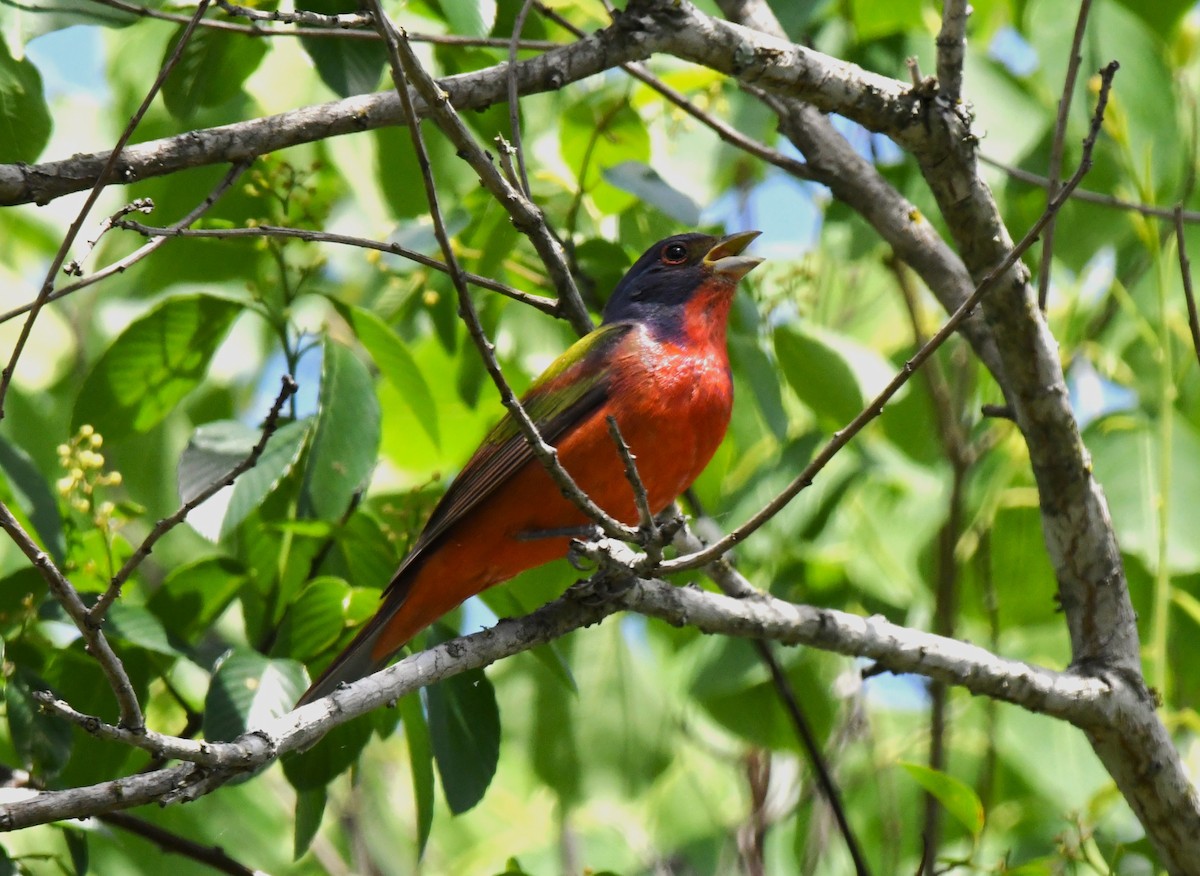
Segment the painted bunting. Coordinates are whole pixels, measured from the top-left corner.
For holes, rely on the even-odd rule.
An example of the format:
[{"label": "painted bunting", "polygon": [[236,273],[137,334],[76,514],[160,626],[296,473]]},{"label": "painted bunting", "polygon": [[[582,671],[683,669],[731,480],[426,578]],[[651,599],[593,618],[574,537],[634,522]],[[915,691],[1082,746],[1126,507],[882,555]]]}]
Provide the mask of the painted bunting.
[{"label": "painted bunting", "polygon": [[[733,396],[726,342],[727,319],[737,282],[762,260],[741,253],[760,232],[749,231],[718,238],[692,232],[670,237],[648,248],[618,283],[607,305],[601,326],[574,344],[537,379],[523,399],[524,408],[578,485],[606,512],[631,526],[639,521],[633,491],[606,420],[612,414],[633,454],[654,514],[661,512],[698,478],[722,440],[730,420]],[[413,636],[470,597],[521,572],[567,555],[571,529],[580,530],[590,521],[560,491],[509,415],[493,429],[448,489],[383,594],[378,612],[301,698],[300,705],[330,693],[342,682],[352,681],[383,667]]]}]

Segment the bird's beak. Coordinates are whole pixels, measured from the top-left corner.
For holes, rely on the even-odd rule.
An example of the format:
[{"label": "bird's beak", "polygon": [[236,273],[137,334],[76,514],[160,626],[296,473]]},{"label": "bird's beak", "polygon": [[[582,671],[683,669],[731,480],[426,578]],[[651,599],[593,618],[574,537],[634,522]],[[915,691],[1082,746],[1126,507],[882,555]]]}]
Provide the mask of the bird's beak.
[{"label": "bird's beak", "polygon": [[740,255],[750,243],[762,233],[758,231],[746,231],[729,235],[721,239],[704,257],[704,266],[714,273],[726,278],[735,283],[763,261],[760,257]]}]

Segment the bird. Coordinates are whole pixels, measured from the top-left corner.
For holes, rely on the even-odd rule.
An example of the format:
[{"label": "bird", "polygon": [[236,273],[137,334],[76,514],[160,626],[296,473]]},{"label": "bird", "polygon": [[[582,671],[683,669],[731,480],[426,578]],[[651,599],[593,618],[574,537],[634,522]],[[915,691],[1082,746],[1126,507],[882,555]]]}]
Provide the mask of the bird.
[{"label": "bird", "polygon": [[[726,339],[728,317],[738,282],[763,260],[743,253],[760,232],[746,231],[719,237],[693,232],[670,236],[648,248],[616,285],[605,308],[601,325],[572,345],[535,380],[521,402],[543,439],[556,447],[560,463],[585,493],[611,516],[633,526],[639,519],[634,492],[607,421],[611,415],[633,456],[653,514],[661,513],[700,476],[724,437],[732,412],[733,388]],[[340,686],[383,668],[414,636],[473,595],[529,569],[568,555],[573,533],[581,531],[591,522],[558,488],[510,413],[495,426],[447,489],[382,595],[379,609],[297,702],[299,707],[330,694]]]}]

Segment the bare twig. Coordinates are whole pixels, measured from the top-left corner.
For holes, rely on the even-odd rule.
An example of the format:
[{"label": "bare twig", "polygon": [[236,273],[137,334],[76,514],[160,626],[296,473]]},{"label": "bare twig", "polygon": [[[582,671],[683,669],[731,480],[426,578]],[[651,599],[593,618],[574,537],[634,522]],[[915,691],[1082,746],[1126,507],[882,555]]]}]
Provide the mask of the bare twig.
[{"label": "bare twig", "polygon": [[624,439],[615,416],[609,414],[606,418],[610,435],[622,460],[626,478],[631,487],[639,517],[640,543],[646,554],[643,569],[652,570],[661,561],[664,536],[654,519],[646,488],[637,468],[635,456]]},{"label": "bare twig", "polygon": [[1186,250],[1186,243],[1181,206],[1177,205],[1175,209],[1175,227],[1176,241],[1182,281],[1188,312],[1190,332],[1198,361],[1200,361],[1200,315],[1198,315],[1196,298],[1194,294],[1190,262]]},{"label": "bare twig", "polygon": [[953,103],[961,99],[963,79],[963,63],[966,45],[966,25],[971,10],[967,0],[943,0],[942,20],[941,29],[936,39],[937,57],[937,75],[940,92]]},{"label": "bare twig", "polygon": [[779,663],[768,641],[761,639],[754,639],[753,646],[769,670],[774,685],[797,734],[809,756],[821,795],[834,816],[854,865],[857,876],[869,876],[870,871],[855,834],[847,816],[841,795],[820,745],[790,682]]},{"label": "bare twig", "polygon": [[[1048,172],[1047,199],[1052,200],[1059,190],[1067,122],[1076,80],[1082,57],[1080,50],[1092,0],[1081,0],[1062,94],[1059,101]],[[1044,311],[1046,307],[1052,268],[1051,264],[1054,244],[1055,223],[1052,218],[1044,229],[1041,260],[1039,265],[1038,292],[1039,307]]]},{"label": "bare twig", "polygon": [[535,0],[525,0],[514,20],[509,53],[509,68],[507,78],[510,130],[512,148],[515,153],[519,175],[519,182],[513,182],[520,187],[527,198],[531,198],[531,192],[521,136],[520,106],[516,67],[519,44],[526,20]]},{"label": "bare twig", "polygon": [[[325,38],[378,41],[380,36],[372,30],[354,30],[339,26],[331,27],[309,27],[301,29],[290,27],[273,28],[206,18],[200,22],[200,27],[257,37],[284,37]],[[465,47],[508,48],[510,41],[506,39],[481,37],[470,37],[453,34],[437,34],[411,33],[411,39],[416,42]],[[122,0],[91,0],[89,1],[140,17],[185,24],[190,20],[188,16],[167,12]],[[520,42],[520,48],[544,51],[560,47],[562,43],[540,40],[526,40]]]},{"label": "bare twig", "polygon": [[[611,537],[629,540],[636,539],[638,530],[616,521],[583,492],[559,462],[556,449],[543,440],[536,426],[515,395],[503,375],[494,354],[494,348],[484,332],[442,218],[437,191],[412,98],[406,80],[414,81],[419,92],[432,88],[434,92],[426,95],[435,116],[476,152],[478,148],[447,101],[445,96],[420,65],[403,35],[387,18],[378,0],[369,0],[388,49],[394,83],[404,111],[421,171],[435,232],[459,298],[460,313],[507,410],[513,418],[535,455],[564,495]],[[511,187],[485,157],[484,162],[514,199],[521,199],[520,193]],[[540,228],[557,247],[536,207],[525,200],[526,205],[537,214]]]},{"label": "bare twig", "polygon": [[[172,226],[161,228],[125,220],[119,223],[119,227],[151,237],[179,237],[224,239],[278,237],[294,238],[312,242],[322,242],[364,248],[399,256],[443,273],[450,273],[446,264],[421,253],[396,244],[359,237],[305,229],[268,225],[228,229],[189,229]],[[499,293],[550,315],[558,315],[558,303],[555,299],[524,292],[492,279],[468,272],[463,272],[466,281],[473,285]],[[7,318],[7,314],[0,317],[0,322]]]},{"label": "bare twig", "polygon": [[[1072,199],[1149,216],[1174,220],[1176,208],[1158,206],[1122,199],[1112,195],[1079,188],[1072,195]],[[1044,188],[1050,187],[1048,178],[999,161],[981,154],[978,160],[1002,171],[1016,181]],[[1200,224],[1200,211],[1184,209],[1180,211],[1185,224]]]},{"label": "bare twig", "polygon": [[[785,155],[743,134],[727,123],[697,106],[685,96],[648,71],[643,64],[631,62],[620,65],[621,69],[666,98],[682,110],[711,129],[724,141],[787,172],[799,179],[808,180],[813,178],[808,164]],[[586,37],[585,32],[544,4],[537,3],[540,14],[579,38]]]},{"label": "bare twig", "polygon": [[[169,237],[189,226],[204,214],[233,184],[249,165],[249,162],[236,162],[217,186],[204,200],[185,216],[163,230],[170,233],[159,236],[123,258],[75,282],[57,289],[46,298],[46,303],[50,303],[103,280],[112,275],[123,272],[152,253],[164,244]],[[30,302],[0,315],[0,324],[29,311],[34,305]],[[118,222],[114,222],[114,227],[129,227]]]},{"label": "bare twig", "polygon": [[63,239],[49,267],[38,295],[29,311],[7,365],[0,374],[0,421],[5,417],[5,399],[18,362],[42,307],[54,289],[55,278],[90,211],[98,199],[110,174],[115,167],[125,146],[171,71],[182,57],[183,51],[208,7],[209,0],[200,0],[195,13],[180,36],[171,55],[161,67],[157,76],[137,110],[133,114],[109,155],[108,160]]},{"label": "bare twig", "polygon": [[970,313],[992,287],[1020,258],[1037,239],[1042,229],[1060,209],[1091,166],[1093,149],[1099,133],[1113,78],[1119,65],[1114,60],[1101,71],[1101,86],[1089,133],[1084,142],[1080,164],[1070,180],[1051,201],[1043,213],[1017,245],[1010,250],[1006,257],[983,277],[975,291],[947,320],[939,330],[904,366],[889,383],[847,426],[837,432],[796,478],[762,509],[743,524],[701,552],[665,561],[660,568],[662,574],[701,567],[742,541],[772,518],[800,492],[811,484],[813,479],[848,442],[882,411],[883,407]]},{"label": "bare twig", "polygon": [[236,478],[256,465],[270,438],[276,431],[280,414],[285,403],[297,390],[297,385],[291,374],[285,374],[281,380],[281,387],[263,425],[260,438],[244,459],[180,506],[174,513],[158,521],[117,573],[112,578],[106,590],[97,600],[88,613],[89,624],[97,625],[102,622],[108,609],[119,596],[124,584],[140,564],[149,556],[158,540],[182,522],[190,512],[224,488],[233,484]]},{"label": "bare twig", "polygon": [[135,734],[144,729],[144,719],[131,682],[123,666],[100,629],[90,623],[87,609],[79,594],[46,553],[41,550],[4,504],[0,502],[0,529],[4,530],[13,542],[30,561],[46,583],[57,601],[61,604],[83,637],[88,652],[97,662],[108,680],[120,707],[120,726]]},{"label": "bare twig", "polygon": [[69,276],[82,276],[82,263],[90,254],[105,234],[113,228],[119,220],[135,212],[146,214],[151,213],[155,207],[151,198],[138,198],[118,210],[102,222],[94,238],[87,239],[83,254],[77,259],[71,261],[64,266],[63,271]]},{"label": "bare twig", "polygon": [[[402,31],[397,31],[390,21],[376,22],[389,46],[389,54],[396,54],[392,65],[403,62],[399,68],[427,104],[430,115],[456,148],[460,157],[467,161],[479,176],[482,183],[511,216],[515,227],[529,238],[545,265],[558,293],[561,314],[581,335],[591,330],[592,323],[569,268],[563,247],[551,232],[540,209],[517,188],[508,182],[476,140],[453,106],[446,91],[419,63]],[[410,127],[418,123],[419,118],[410,95],[406,94],[407,83],[397,82],[401,104]],[[371,4],[377,18],[383,15],[378,3]],[[452,262],[447,254],[447,265]]]},{"label": "bare twig", "polygon": [[221,847],[203,845],[146,820],[121,812],[110,812],[97,816],[101,822],[140,837],[153,843],[165,852],[179,855],[231,876],[264,876],[261,872],[245,866],[225,852]]}]

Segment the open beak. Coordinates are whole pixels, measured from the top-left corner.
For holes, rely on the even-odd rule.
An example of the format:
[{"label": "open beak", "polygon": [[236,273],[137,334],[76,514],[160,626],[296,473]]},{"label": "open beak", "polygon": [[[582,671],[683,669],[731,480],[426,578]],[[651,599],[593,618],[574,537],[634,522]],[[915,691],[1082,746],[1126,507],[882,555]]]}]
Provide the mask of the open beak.
[{"label": "open beak", "polygon": [[729,235],[721,239],[704,257],[704,266],[714,273],[726,278],[735,283],[764,260],[760,258],[741,254],[750,243],[762,233],[758,231],[746,231]]}]

